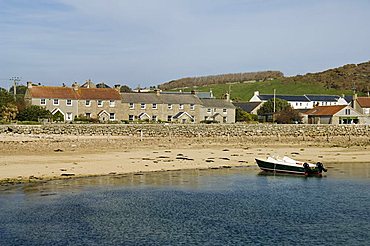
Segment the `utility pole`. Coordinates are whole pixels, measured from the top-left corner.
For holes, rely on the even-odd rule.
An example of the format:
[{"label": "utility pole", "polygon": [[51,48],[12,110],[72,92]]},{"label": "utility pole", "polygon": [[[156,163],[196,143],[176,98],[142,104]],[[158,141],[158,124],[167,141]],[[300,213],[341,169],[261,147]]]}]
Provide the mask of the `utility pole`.
[{"label": "utility pole", "polygon": [[14,76],[9,80],[13,81],[13,86],[14,98],[16,101],[16,90],[17,82],[21,81],[20,80],[20,77],[16,76]]},{"label": "utility pole", "polygon": [[273,100],[273,111],[275,114],[276,110],[276,89],[274,89]]}]

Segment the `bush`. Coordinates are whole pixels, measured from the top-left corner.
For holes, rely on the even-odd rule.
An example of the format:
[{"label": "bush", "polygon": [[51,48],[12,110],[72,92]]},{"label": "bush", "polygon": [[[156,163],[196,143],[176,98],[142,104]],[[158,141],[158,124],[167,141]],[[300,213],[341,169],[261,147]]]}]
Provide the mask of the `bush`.
[{"label": "bush", "polygon": [[31,106],[26,108],[20,111],[16,118],[19,121],[33,121],[37,122],[41,120],[42,119],[49,119],[52,117],[51,112],[42,107],[34,105]]}]

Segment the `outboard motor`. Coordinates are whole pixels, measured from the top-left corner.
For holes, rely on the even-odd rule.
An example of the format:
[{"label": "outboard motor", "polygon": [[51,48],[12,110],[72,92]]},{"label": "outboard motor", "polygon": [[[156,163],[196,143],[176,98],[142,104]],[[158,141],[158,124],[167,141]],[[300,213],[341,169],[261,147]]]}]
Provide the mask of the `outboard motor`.
[{"label": "outboard motor", "polygon": [[319,173],[322,173],[322,171],[327,172],[327,168],[326,170],[321,162],[317,162],[316,165],[317,168]]},{"label": "outboard motor", "polygon": [[305,172],[305,174],[307,177],[310,171],[310,168],[308,163],[305,162],[303,165],[304,170]]}]

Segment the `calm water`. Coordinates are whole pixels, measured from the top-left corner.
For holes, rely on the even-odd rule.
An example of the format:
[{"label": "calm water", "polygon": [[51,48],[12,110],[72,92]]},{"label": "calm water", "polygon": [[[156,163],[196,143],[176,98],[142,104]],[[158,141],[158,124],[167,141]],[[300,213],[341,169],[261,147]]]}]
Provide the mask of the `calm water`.
[{"label": "calm water", "polygon": [[255,168],[240,168],[217,170],[179,171],[160,173],[56,181],[40,184],[0,187],[0,245],[195,245],[324,245],[370,245],[370,165],[366,164],[362,166],[339,166],[330,169],[327,178],[309,178],[285,176],[273,176],[259,175]]}]

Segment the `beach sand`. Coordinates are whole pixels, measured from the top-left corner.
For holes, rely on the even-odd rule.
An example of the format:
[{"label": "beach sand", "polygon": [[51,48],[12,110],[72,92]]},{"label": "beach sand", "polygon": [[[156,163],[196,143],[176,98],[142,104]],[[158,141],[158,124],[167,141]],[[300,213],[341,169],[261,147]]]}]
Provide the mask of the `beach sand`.
[{"label": "beach sand", "polygon": [[239,166],[248,166],[257,168],[254,158],[265,158],[270,155],[280,156],[287,155],[298,160],[313,162],[322,161],[326,166],[347,163],[370,163],[370,146],[354,144],[350,145],[339,145],[324,141],[320,142],[285,139],[256,138],[252,139],[229,139],[223,138],[201,139],[163,139],[148,138],[142,139],[114,136],[44,136],[38,135],[32,136],[0,135],[0,183],[4,184],[77,177],[160,171],[189,169],[225,168]]}]

